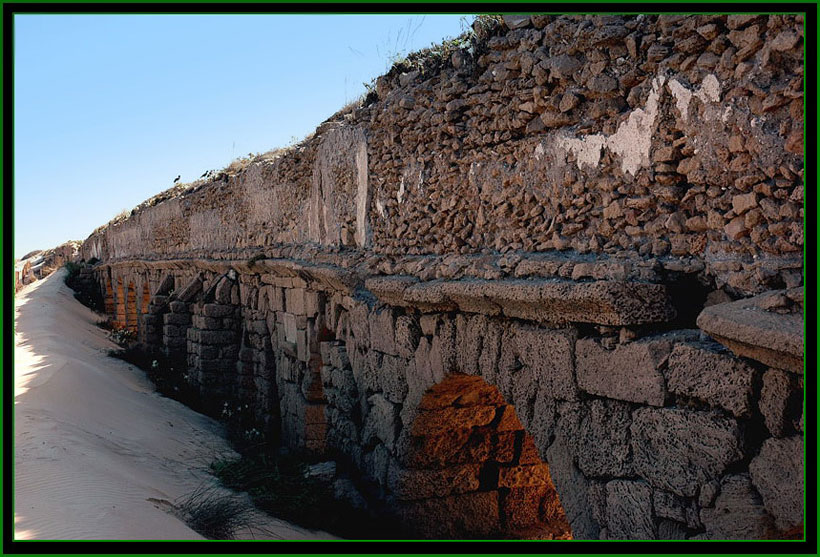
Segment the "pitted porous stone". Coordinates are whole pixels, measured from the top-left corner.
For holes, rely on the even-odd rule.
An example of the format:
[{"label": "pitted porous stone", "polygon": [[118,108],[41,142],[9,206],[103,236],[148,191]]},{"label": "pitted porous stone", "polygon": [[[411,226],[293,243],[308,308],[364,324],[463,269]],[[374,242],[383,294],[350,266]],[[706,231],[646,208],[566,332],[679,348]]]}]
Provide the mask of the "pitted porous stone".
[{"label": "pitted porous stone", "polygon": [[374,394],[367,399],[370,406],[370,410],[365,419],[362,436],[362,440],[366,444],[376,440],[381,441],[388,449],[392,449],[396,436],[396,429],[397,413],[396,406],[379,394]]},{"label": "pitted porous stone", "polygon": [[588,496],[589,482],[573,463],[572,455],[564,440],[559,437],[552,444],[546,452],[546,460],[549,466],[551,478],[557,491],[567,519],[570,523],[573,539],[598,539],[600,527],[593,517]]},{"label": "pitted porous stone", "polygon": [[182,302],[189,302],[201,292],[203,287],[203,282],[201,277],[196,277],[181,290],[171,297]]},{"label": "pitted porous stone", "polygon": [[553,398],[564,400],[577,400],[578,392],[575,383],[573,360],[575,333],[572,329],[560,330],[545,329],[529,326],[514,327],[514,336],[519,358],[524,367],[515,374],[531,374],[531,394],[541,390]]},{"label": "pitted porous stone", "polygon": [[579,388],[589,393],[615,399],[658,406],[663,406],[666,394],[665,383],[661,368],[666,362],[672,347],[671,340],[662,337],[644,339],[624,345],[619,345],[613,350],[606,350],[596,339],[580,339],[576,344],[576,369]]},{"label": "pitted porous stone", "polygon": [[728,410],[737,417],[748,417],[751,411],[754,379],[757,372],[744,362],[730,355],[721,353],[703,344],[677,344],[672,351],[666,375],[669,392],[694,397]]},{"label": "pitted porous stone", "polygon": [[766,511],[758,494],[755,490],[747,474],[726,476],[721,483],[720,493],[716,499],[714,508],[701,509],[700,518],[706,529],[706,539],[764,539],[770,537],[774,526],[772,518]]},{"label": "pitted porous stone", "polygon": [[406,469],[394,464],[388,470],[387,484],[392,493],[399,498],[407,500],[422,499],[432,497],[442,497],[479,490],[479,474],[481,465],[477,463],[469,463],[441,469],[429,470],[420,470]]},{"label": "pitted porous stone", "polygon": [[395,336],[395,317],[392,309],[387,308],[370,314],[369,318],[370,340],[370,345],[372,349],[394,356],[399,355],[396,349]]},{"label": "pitted porous stone", "polygon": [[795,404],[800,393],[794,376],[786,372],[776,369],[768,369],[763,376],[763,385],[758,403],[760,410],[763,415],[766,426],[773,436],[780,437],[784,436],[791,428],[791,421],[790,411]]},{"label": "pitted porous stone", "polygon": [[681,496],[692,497],[696,495],[698,486],[718,477],[733,463],[742,458],[741,432],[736,421],[710,412],[702,412],[674,409],[660,409],[640,408],[633,413],[633,422],[630,429],[635,471],[656,487],[670,491]]},{"label": "pitted porous stone", "polygon": [[651,496],[653,491],[646,483],[637,481],[616,480],[606,483],[607,503],[607,521],[608,539],[656,539],[656,533]]},{"label": "pitted porous stone", "polygon": [[680,497],[664,490],[653,490],[653,508],[657,517],[671,519],[684,524],[690,528],[695,529],[702,527],[699,517],[698,507],[694,500]]},{"label": "pitted porous stone", "polygon": [[383,276],[367,278],[364,282],[365,288],[374,294],[382,303],[396,306],[400,306],[404,305],[403,298],[404,291],[408,287],[418,283],[419,279],[415,277],[398,275],[394,276]]},{"label": "pitted porous stone", "polygon": [[752,481],[762,496],[766,508],[775,518],[777,527],[781,530],[786,530],[803,523],[804,448],[802,436],[795,436],[784,439],[770,438],[765,441],[758,456],[753,459],[749,467]]},{"label": "pitted porous stone", "polygon": [[614,400],[595,399],[578,404],[563,405],[559,422],[564,438],[569,440],[573,449],[578,466],[587,477],[621,477],[633,475],[633,470],[629,431],[631,422],[631,408],[629,404]]},{"label": "pitted porous stone", "polygon": [[675,315],[665,285],[633,282],[599,281],[586,283],[557,280],[543,280],[502,279],[493,281],[474,279],[458,281],[437,281],[411,286],[404,290],[404,303],[427,311],[460,309],[464,311],[494,315],[501,313],[505,316],[555,324],[581,322],[620,326],[670,321]]},{"label": "pitted porous stone", "polygon": [[697,325],[709,335],[729,348],[737,355],[753,359],[775,368],[787,370],[799,374],[803,374],[803,320],[802,313],[780,314],[764,310],[757,304],[771,295],[762,295],[757,297],[706,307],[697,318]]}]

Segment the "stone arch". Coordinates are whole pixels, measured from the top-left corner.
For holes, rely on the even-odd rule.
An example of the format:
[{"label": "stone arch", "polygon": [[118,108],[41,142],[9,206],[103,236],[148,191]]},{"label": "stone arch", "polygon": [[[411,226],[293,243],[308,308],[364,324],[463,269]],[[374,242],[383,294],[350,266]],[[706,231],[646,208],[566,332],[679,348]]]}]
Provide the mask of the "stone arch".
[{"label": "stone arch", "polygon": [[116,282],[115,315],[114,323],[117,328],[124,328],[126,325],[126,301],[124,292],[123,281],[121,277],[118,277]]},{"label": "stone arch", "polygon": [[129,281],[126,292],[125,305],[125,327],[130,330],[136,333],[138,328],[138,314],[136,298],[136,289],[133,281]]},{"label": "stone arch", "polygon": [[388,474],[388,487],[398,501],[402,518],[426,537],[492,537],[566,539],[571,537],[571,531],[546,463],[542,461],[532,437],[521,424],[512,405],[505,401],[498,389],[479,377],[455,373],[425,391],[410,429],[409,442],[403,456]]},{"label": "stone arch", "polygon": [[140,306],[141,308],[140,314],[147,314],[151,299],[149,286],[147,278],[143,281],[141,300]]},{"label": "stone arch", "polygon": [[106,315],[113,317],[115,313],[116,307],[114,296],[114,292],[110,275],[107,275],[104,279],[103,289],[104,293],[103,299],[104,301],[104,310]]}]

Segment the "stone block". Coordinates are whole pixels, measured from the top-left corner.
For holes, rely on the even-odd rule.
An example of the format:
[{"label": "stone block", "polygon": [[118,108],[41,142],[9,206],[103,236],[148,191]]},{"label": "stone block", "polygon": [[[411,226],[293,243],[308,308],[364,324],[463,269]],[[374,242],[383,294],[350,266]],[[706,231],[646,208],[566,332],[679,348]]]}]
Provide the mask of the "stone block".
[{"label": "stone block", "polygon": [[398,355],[395,340],[395,318],[391,309],[382,309],[382,310],[371,313],[369,317],[370,321],[370,344],[372,349],[394,356]]},{"label": "stone block", "polygon": [[296,315],[287,312],[280,314],[283,324],[282,329],[284,333],[284,339],[288,342],[293,343],[297,342],[297,329]]},{"label": "stone block", "polygon": [[365,444],[373,442],[375,440],[379,440],[389,449],[393,448],[396,436],[398,415],[396,406],[379,394],[374,394],[367,399],[370,409],[366,416],[363,428],[362,439]]},{"label": "stone block", "polygon": [[770,368],[763,374],[763,384],[758,404],[768,430],[776,437],[782,437],[790,431],[794,415],[800,410],[800,392],[798,388],[796,378],[790,374],[781,370]]},{"label": "stone block", "polygon": [[633,475],[632,457],[630,443],[631,408],[628,403],[612,400],[593,399],[582,403],[563,405],[559,424],[562,434],[572,447],[578,467],[588,477],[620,477]]},{"label": "stone block", "polygon": [[401,358],[388,355],[383,355],[381,363],[381,367],[376,376],[377,383],[385,398],[395,403],[402,403],[407,395],[408,391],[408,386],[406,374],[407,361]]},{"label": "stone block", "polygon": [[720,493],[717,497],[714,508],[701,509],[700,518],[706,529],[706,538],[711,539],[764,539],[768,537],[773,527],[773,520],[764,507],[748,476],[744,474],[726,476],[721,483]]},{"label": "stone block", "polygon": [[187,325],[191,323],[192,319],[190,314],[167,313],[163,315],[163,320],[164,324],[175,325]]},{"label": "stone block", "polygon": [[803,374],[803,335],[804,321],[801,313],[783,315],[765,310],[760,305],[770,298],[771,293],[755,297],[706,307],[697,318],[697,325],[717,341],[725,345],[737,355],[753,359],[775,368],[782,369],[799,374]]},{"label": "stone block", "polygon": [[579,387],[586,392],[604,397],[657,406],[663,406],[666,393],[661,367],[665,364],[672,348],[671,342],[661,337],[645,339],[627,344],[618,345],[614,350],[606,350],[596,339],[579,339],[576,344],[576,370]]},{"label": "stone block", "polygon": [[201,330],[219,330],[224,328],[222,319],[214,318],[209,317],[201,315],[194,315],[192,318],[192,325],[197,328]]},{"label": "stone block", "polygon": [[487,326],[487,317],[482,315],[458,314],[455,319],[456,335],[456,344],[459,348],[457,353],[458,355],[458,368],[462,373],[471,374],[478,374],[479,370],[478,361],[481,354],[483,340]]},{"label": "stone block", "polygon": [[453,319],[442,317],[439,322],[437,334],[433,336],[430,346],[429,356],[430,358],[430,366],[433,377],[442,378],[451,373],[455,373],[459,371],[457,366],[458,362],[457,356],[458,352],[456,344],[456,334],[455,323]]},{"label": "stone block", "polygon": [[230,316],[235,312],[236,308],[235,306],[223,304],[204,304],[202,308],[202,314],[208,317],[219,318]]},{"label": "stone block", "polygon": [[296,332],[296,355],[298,360],[305,362],[309,361],[310,357],[310,354],[308,338],[308,331],[299,328]]},{"label": "stone block", "polygon": [[670,520],[661,520],[658,525],[657,530],[658,530],[657,539],[662,540],[683,540],[688,538],[688,532],[684,524]]},{"label": "stone block", "polygon": [[407,469],[394,464],[389,467],[387,484],[393,495],[400,499],[407,500],[423,499],[433,497],[442,497],[479,490],[479,474],[481,465],[477,463],[460,465],[450,466],[446,468],[431,470]]},{"label": "stone block", "polygon": [[540,508],[542,500],[548,493],[549,487],[545,485],[540,486],[511,488],[501,499],[501,507],[507,529],[517,530],[538,524],[540,520]]},{"label": "stone block", "polygon": [[173,313],[190,313],[190,305],[185,302],[176,300],[169,303],[169,310]]},{"label": "stone block", "polygon": [[[203,280],[199,277],[197,277],[180,290],[176,292],[175,298],[181,302],[190,302],[202,291],[203,285]],[[173,305],[171,311],[174,311]],[[171,301],[172,305],[175,303]]]},{"label": "stone block", "polygon": [[573,362],[573,353],[575,334],[573,330],[554,330],[525,326],[515,328],[515,343],[518,350],[518,358],[524,367],[515,374],[531,373],[530,393],[542,390],[549,396],[561,400],[575,400],[578,396],[578,390],[576,386]]},{"label": "stone block", "polygon": [[549,464],[550,474],[572,532],[573,539],[598,539],[600,527],[593,517],[588,497],[589,482],[573,463],[572,455],[563,438],[558,437],[546,451],[546,460]]},{"label": "stone block", "polygon": [[802,436],[794,436],[784,439],[770,438],[764,442],[759,454],[751,461],[749,468],[752,482],[762,496],[765,507],[775,519],[777,528],[781,530],[787,530],[803,523],[804,519],[803,499],[804,485],[804,452]]},{"label": "stone block", "polygon": [[694,500],[680,497],[672,493],[662,490],[655,490],[653,493],[653,505],[655,516],[670,519],[684,524],[690,528],[695,529],[702,527],[699,517],[698,507]]},{"label": "stone block", "polygon": [[234,331],[228,331],[222,330],[218,331],[203,330],[198,331],[199,341],[204,344],[209,344],[218,345],[234,343],[238,341],[238,334]]},{"label": "stone block", "polygon": [[296,315],[305,315],[306,308],[305,301],[305,290],[300,288],[287,288],[285,291],[285,308],[287,312]]},{"label": "stone block", "polygon": [[425,499],[403,503],[400,512],[401,520],[420,534],[433,539],[456,539],[466,537],[486,537],[500,530],[499,502],[497,490],[453,495],[446,497]]},{"label": "stone block", "polygon": [[418,345],[421,333],[420,328],[416,319],[407,315],[403,315],[396,318],[395,339],[396,350],[399,356],[407,359],[412,358]]},{"label": "stone block", "polygon": [[606,501],[608,539],[656,539],[656,532],[651,498],[652,490],[650,486],[640,481],[614,480],[606,483],[607,503]]},{"label": "stone block", "polygon": [[224,304],[231,304],[231,291],[235,283],[226,277],[223,277],[217,284],[214,293],[214,298],[217,303]]},{"label": "stone block", "polygon": [[752,407],[753,385],[756,373],[751,366],[727,353],[713,349],[706,344],[676,344],[669,358],[668,369],[666,373],[668,390],[671,392],[696,398],[727,410],[737,417],[749,417]]},{"label": "stone block", "polygon": [[538,464],[514,466],[510,467],[499,467],[498,488],[529,487],[545,485],[550,482],[549,467],[543,463]]},{"label": "stone block", "polygon": [[464,429],[487,425],[492,422],[496,414],[496,408],[491,406],[476,406],[462,408],[450,407],[433,410],[420,410],[413,425],[413,435],[428,435],[442,432],[453,429]]},{"label": "stone block", "polygon": [[635,471],[657,488],[665,489],[681,496],[692,497],[696,495],[698,486],[717,478],[732,464],[743,457],[741,433],[737,421],[709,412],[702,412],[677,409],[659,409],[641,408],[633,412],[633,420],[630,430]]},{"label": "stone block", "polygon": [[390,456],[388,449],[383,444],[379,443],[374,446],[372,451],[363,454],[362,459],[362,468],[366,475],[379,483],[379,485],[385,486],[387,482],[387,477],[389,469],[395,465]]},{"label": "stone block", "polygon": [[428,336],[435,335],[438,321],[438,316],[434,314],[429,314],[420,316],[419,320],[419,324],[423,335]]}]

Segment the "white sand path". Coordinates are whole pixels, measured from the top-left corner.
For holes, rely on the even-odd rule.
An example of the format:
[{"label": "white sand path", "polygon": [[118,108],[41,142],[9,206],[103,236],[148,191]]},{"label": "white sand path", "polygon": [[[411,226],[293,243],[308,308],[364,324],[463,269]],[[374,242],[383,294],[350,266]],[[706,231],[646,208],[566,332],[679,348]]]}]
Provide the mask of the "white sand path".
[{"label": "white sand path", "polygon": [[[15,416],[14,501],[15,539],[203,539],[183,522],[165,511],[170,503],[204,485],[218,484],[206,469],[214,458],[232,453],[217,422],[157,393],[142,371],[122,361],[107,356],[107,350],[117,348],[95,324],[101,318],[73,298],[73,292],[63,283],[64,269],[17,292],[15,303]],[[242,530],[238,538],[292,539],[331,538],[330,534],[306,530],[256,512],[253,519],[254,531]]]}]

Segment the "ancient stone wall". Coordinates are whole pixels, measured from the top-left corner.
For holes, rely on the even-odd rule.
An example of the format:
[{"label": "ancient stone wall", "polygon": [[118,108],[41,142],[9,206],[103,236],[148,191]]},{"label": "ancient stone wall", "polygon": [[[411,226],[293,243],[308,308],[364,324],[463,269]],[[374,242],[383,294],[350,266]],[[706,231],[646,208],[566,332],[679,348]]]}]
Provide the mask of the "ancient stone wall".
[{"label": "ancient stone wall", "polygon": [[125,326],[135,314],[142,347],[170,358],[205,411],[217,416],[239,412],[248,430],[297,448],[334,456],[357,471],[362,489],[424,535],[606,538],[767,538],[794,535],[803,522],[802,21],[799,16],[505,17],[502,24],[480,19],[470,48],[433,51],[378,79],[365,105],[322,124],[312,138],[284,153],[146,202],[126,219],[101,228],[82,245],[82,257],[102,259],[93,269],[108,312]]}]

